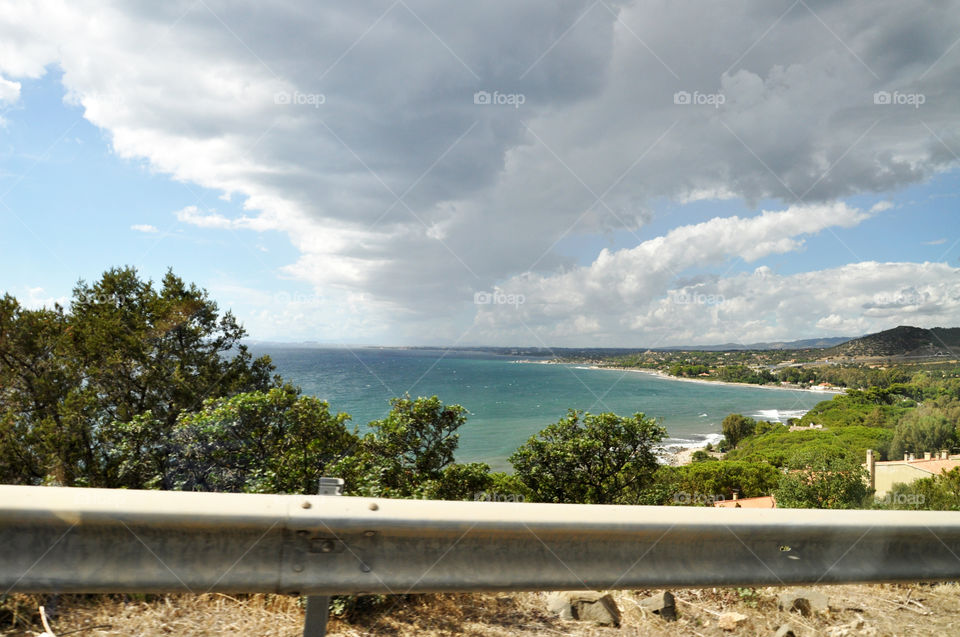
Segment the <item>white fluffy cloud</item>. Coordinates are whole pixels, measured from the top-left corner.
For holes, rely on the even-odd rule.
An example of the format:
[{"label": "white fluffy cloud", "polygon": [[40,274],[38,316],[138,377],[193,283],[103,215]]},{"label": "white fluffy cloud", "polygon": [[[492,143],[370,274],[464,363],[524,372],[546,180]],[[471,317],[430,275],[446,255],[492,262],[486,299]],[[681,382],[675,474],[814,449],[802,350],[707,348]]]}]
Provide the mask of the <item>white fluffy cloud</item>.
[{"label": "white fluffy cloud", "polygon": [[24,292],[16,296],[23,306],[29,309],[39,309],[44,308],[51,309],[57,304],[64,306],[68,306],[69,300],[66,296],[55,297],[46,292],[43,287],[27,287]]},{"label": "white fluffy cloud", "polygon": [[196,205],[190,205],[174,213],[176,219],[182,223],[201,228],[214,229],[235,229],[240,228],[270,230],[270,224],[261,219],[244,216],[236,219],[231,219],[214,211],[202,212]]},{"label": "white fluffy cloud", "polygon": [[711,344],[765,342],[792,339],[803,336],[855,336],[899,325],[934,326],[955,325],[960,315],[960,269],[941,263],[863,262],[830,269],[787,275],[775,274],[768,266],[730,276],[708,277],[685,285],[658,290],[652,282],[648,287],[650,299],[602,291],[602,282],[583,277],[586,289],[569,281],[551,281],[536,291],[515,281],[501,290],[503,296],[519,294],[524,302],[518,306],[490,305],[478,317],[474,332],[484,340],[578,346],[661,346],[673,344]]},{"label": "white fluffy cloud", "polygon": [[18,82],[10,81],[0,76],[0,104],[16,102],[19,98],[20,94],[21,84]]},{"label": "white fluffy cloud", "polygon": [[[832,203],[855,193],[890,191],[954,165],[960,140],[958,68],[960,15],[949,3],[912,6],[893,0],[795,4],[791,9],[759,0],[737,5],[703,2],[693,22],[688,5],[674,2],[599,2],[451,3],[438,0],[356,3],[322,7],[293,0],[269,5],[221,0],[126,4],[52,0],[28,3],[0,0],[0,73],[11,78],[39,77],[51,64],[60,66],[69,99],[83,107],[87,119],[108,132],[120,157],[144,158],[159,172],[243,198],[248,215],[236,220],[191,206],[176,213],[182,223],[209,229],[245,228],[286,232],[298,253],[284,273],[304,280],[337,306],[314,314],[319,330],[348,307],[364,317],[357,339],[393,324],[393,335],[415,340],[454,340],[472,320],[472,293],[505,281],[539,282],[549,311],[536,319],[560,338],[636,335],[638,322],[590,317],[550,295],[573,294],[604,306],[666,292],[678,275],[691,266],[735,254],[747,260],[797,249],[801,235],[834,225],[833,213],[853,225],[868,214]],[[578,269],[553,249],[561,239],[638,228],[656,214],[656,201],[688,202],[736,197],[749,203],[770,198],[784,201],[785,212],[686,226],[631,251],[599,254],[589,270]],[[925,95],[922,107],[873,103],[881,92]],[[864,312],[847,308],[814,319],[824,329],[858,320]],[[524,96],[522,105],[474,103],[477,90]],[[586,286],[574,294],[565,283],[588,274]],[[654,263],[654,274],[638,270],[639,259]]]},{"label": "white fluffy cloud", "polygon": [[[641,243],[635,248],[616,251],[603,250],[592,264],[554,275],[525,274],[506,280],[497,288],[502,298],[522,299],[522,303],[492,303],[481,306],[474,325],[484,340],[528,337],[543,343],[569,344],[586,339],[595,344],[665,345],[675,343],[715,343],[745,339],[789,338],[791,334],[806,333],[813,327],[835,334],[849,328],[854,336],[877,319],[905,315],[902,306],[888,312],[863,306],[864,300],[882,292],[892,296],[914,281],[918,271],[907,265],[858,264],[836,271],[781,277],[762,265],[751,275],[695,277],[679,287],[681,276],[691,265],[714,266],[739,260],[749,263],[770,255],[800,250],[805,237],[828,229],[858,225],[872,214],[840,203],[794,206],[782,211],[767,211],[750,218],[728,217],[676,228],[665,235]],[[830,308],[858,318],[856,323],[835,321],[828,316]],[[926,288],[928,302],[941,298],[932,292],[958,292],[959,280],[953,288]],[[956,319],[955,304],[942,310]],[[846,286],[841,296],[836,295],[838,282]],[[875,271],[874,281],[864,276]],[[818,282],[826,294],[814,288]],[[872,282],[883,282],[879,290]],[[878,204],[872,211],[887,208]]]}]

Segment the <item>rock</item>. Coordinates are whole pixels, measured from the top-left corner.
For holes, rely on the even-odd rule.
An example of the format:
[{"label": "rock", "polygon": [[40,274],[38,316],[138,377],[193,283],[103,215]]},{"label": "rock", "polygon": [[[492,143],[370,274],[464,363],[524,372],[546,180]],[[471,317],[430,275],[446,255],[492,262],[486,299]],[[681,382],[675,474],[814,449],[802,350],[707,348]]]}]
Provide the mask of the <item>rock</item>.
[{"label": "rock", "polygon": [[567,592],[554,592],[547,595],[547,605],[548,611],[559,616],[560,619],[569,620],[574,620],[570,599],[569,601]]},{"label": "rock", "polygon": [[740,627],[749,619],[747,615],[735,612],[727,612],[721,614],[718,619],[718,627],[723,630],[732,631]]},{"label": "rock", "polygon": [[789,612],[797,611],[804,616],[808,616],[815,612],[825,612],[829,610],[829,605],[827,596],[817,591],[808,589],[795,589],[778,595],[779,609]]},{"label": "rock", "polygon": [[790,624],[782,624],[779,628],[773,637],[796,637],[795,631]]},{"label": "rock", "polygon": [[660,616],[667,621],[672,621],[676,619],[675,599],[672,593],[665,591],[656,595],[644,599],[638,602],[639,606],[644,609]]},{"label": "rock", "polygon": [[582,603],[577,609],[577,618],[583,621],[591,621],[600,625],[619,627],[621,619],[619,610],[611,595],[605,595],[596,602],[592,603]]},{"label": "rock", "polygon": [[866,625],[865,621],[860,616],[856,620],[844,625],[831,627],[827,629],[826,633],[828,637],[859,637],[864,636],[868,637],[875,636],[877,632],[876,628]]},{"label": "rock", "polygon": [[593,591],[565,591],[550,593],[547,598],[547,606],[550,611],[557,614],[561,619],[591,621],[601,625],[611,625],[619,628],[621,618],[619,610],[613,598],[608,594],[603,594]]}]

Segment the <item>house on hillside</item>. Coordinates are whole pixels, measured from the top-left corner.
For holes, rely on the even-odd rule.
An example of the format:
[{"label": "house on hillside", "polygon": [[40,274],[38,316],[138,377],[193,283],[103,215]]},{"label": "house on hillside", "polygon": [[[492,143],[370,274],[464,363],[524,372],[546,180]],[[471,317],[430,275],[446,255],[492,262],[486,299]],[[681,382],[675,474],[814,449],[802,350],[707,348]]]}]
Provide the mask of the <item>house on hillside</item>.
[{"label": "house on hillside", "polygon": [[876,462],[873,450],[867,450],[865,465],[868,473],[869,484],[875,491],[875,497],[881,498],[888,494],[895,483],[904,483],[908,484],[922,478],[930,478],[960,466],[960,455],[949,455],[948,451],[943,450],[936,454],[929,452],[924,453],[923,458],[916,458],[913,453],[905,453],[903,460],[884,461]]}]

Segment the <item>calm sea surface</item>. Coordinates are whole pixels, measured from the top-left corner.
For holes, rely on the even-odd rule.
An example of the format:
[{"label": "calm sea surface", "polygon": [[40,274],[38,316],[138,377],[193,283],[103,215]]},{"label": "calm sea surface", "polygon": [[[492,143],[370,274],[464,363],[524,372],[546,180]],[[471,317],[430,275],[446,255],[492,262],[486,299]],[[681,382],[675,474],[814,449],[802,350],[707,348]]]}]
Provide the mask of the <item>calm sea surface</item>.
[{"label": "calm sea surface", "polygon": [[468,422],[461,430],[458,461],[485,461],[497,470],[510,468],[505,459],[523,442],[550,423],[556,422],[569,408],[629,415],[639,411],[661,419],[670,434],[669,444],[696,446],[720,439],[720,421],[729,413],[740,413],[769,420],[784,420],[800,415],[831,395],[808,392],[684,382],[655,377],[644,373],[590,369],[569,365],[515,363],[516,357],[471,352],[366,348],[321,348],[256,345],[250,348],[255,355],[270,354],[280,374],[310,394],[329,401],[332,410],[349,413],[362,430],[367,422],[387,415],[390,398],[408,393],[413,397],[437,395],[445,403],[459,403],[469,410]]}]

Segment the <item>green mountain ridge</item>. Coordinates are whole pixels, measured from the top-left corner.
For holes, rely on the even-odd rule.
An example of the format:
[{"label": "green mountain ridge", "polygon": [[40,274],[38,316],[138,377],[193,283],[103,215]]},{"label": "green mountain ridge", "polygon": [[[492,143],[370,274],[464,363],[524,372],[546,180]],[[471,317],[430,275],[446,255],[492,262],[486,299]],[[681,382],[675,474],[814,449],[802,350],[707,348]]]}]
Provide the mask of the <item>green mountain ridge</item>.
[{"label": "green mountain ridge", "polygon": [[901,356],[916,357],[960,355],[960,328],[947,328],[937,327],[928,329],[910,326],[897,326],[897,327],[851,340],[847,342],[825,350],[825,355],[832,357],[844,356],[851,357],[892,357]]}]

